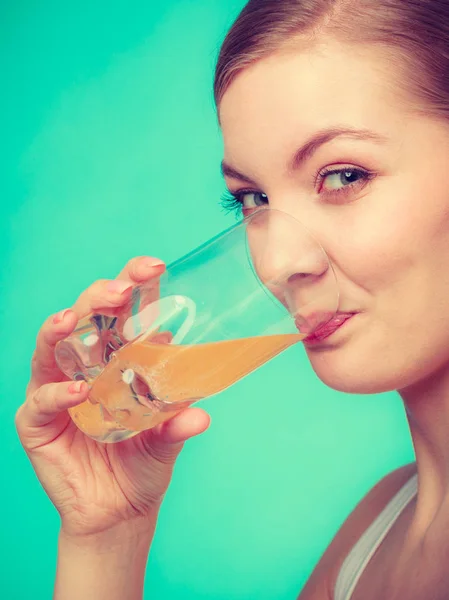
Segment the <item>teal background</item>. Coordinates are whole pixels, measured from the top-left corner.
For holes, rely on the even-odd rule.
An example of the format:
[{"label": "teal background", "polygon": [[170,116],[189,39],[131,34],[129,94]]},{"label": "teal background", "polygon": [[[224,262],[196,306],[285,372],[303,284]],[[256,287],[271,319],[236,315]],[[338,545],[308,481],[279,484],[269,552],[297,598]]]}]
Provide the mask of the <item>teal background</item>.
[{"label": "teal background", "polygon": [[[82,0],[62,2],[20,0],[0,8],[0,126],[1,204],[0,239],[1,421],[3,425],[1,468],[1,596],[7,600],[50,599],[54,575],[58,517],[36,478],[17,439],[12,419],[24,396],[35,337],[41,322],[51,313],[71,305],[79,292],[97,278],[113,277],[133,255],[150,254],[169,262],[231,224],[235,218],[222,212],[217,203],[224,188],[219,172],[222,147],[212,101],[213,65],[224,33],[243,4],[242,0],[179,0],[152,2],[140,0]],[[314,375],[300,347],[293,348],[214,399],[201,404],[213,416],[210,430],[187,444],[179,460],[161,514],[148,565],[145,599],[224,599],[293,600],[339,526],[363,494],[386,472],[414,458],[402,406],[395,395],[360,397],[341,394],[326,388]]]}]

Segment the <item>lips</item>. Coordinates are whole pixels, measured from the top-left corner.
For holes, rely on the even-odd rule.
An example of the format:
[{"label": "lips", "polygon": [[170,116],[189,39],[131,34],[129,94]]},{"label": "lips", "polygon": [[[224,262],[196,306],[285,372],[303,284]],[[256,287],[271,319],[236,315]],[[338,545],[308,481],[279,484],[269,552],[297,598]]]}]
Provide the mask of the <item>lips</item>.
[{"label": "lips", "polygon": [[[334,316],[327,322],[308,335],[303,341],[306,343],[310,343],[319,342],[329,337],[339,329],[342,325],[357,313],[338,313]],[[306,333],[304,331],[299,328],[302,333]]]}]

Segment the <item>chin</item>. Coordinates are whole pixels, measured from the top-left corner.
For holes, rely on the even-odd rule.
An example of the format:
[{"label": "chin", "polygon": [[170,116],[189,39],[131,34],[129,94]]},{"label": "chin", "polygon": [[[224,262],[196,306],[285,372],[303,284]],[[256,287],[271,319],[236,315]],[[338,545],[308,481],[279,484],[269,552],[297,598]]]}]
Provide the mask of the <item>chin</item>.
[{"label": "chin", "polygon": [[307,351],[312,368],[320,380],[329,387],[337,391],[352,394],[358,394],[362,395],[386,393],[407,387],[412,381],[409,373],[401,369],[400,365],[396,367],[386,361],[362,359],[360,354],[352,357],[340,350],[334,349],[327,351]]}]

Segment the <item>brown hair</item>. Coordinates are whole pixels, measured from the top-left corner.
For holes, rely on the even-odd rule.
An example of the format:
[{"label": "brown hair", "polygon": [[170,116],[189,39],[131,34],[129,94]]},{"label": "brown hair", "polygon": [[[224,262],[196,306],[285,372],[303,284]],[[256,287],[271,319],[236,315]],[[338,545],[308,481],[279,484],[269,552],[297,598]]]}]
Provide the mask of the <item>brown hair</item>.
[{"label": "brown hair", "polygon": [[449,0],[250,0],[245,6],[228,33],[221,48],[215,72],[214,95],[217,107],[232,81],[246,67],[270,54],[296,38],[309,42],[318,41],[327,35],[350,44],[374,45],[389,53],[391,67],[405,84],[407,91],[412,92],[418,101],[417,110],[424,109],[437,117],[449,118]]}]

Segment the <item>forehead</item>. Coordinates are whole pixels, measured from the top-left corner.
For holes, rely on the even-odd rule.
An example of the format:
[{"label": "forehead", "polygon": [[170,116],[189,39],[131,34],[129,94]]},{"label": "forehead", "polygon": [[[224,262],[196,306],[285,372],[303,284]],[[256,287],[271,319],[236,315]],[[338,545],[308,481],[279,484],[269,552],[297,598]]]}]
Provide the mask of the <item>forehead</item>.
[{"label": "forehead", "polygon": [[347,47],[337,43],[328,43],[306,50],[283,50],[259,61],[242,71],[234,80],[224,95],[220,107],[220,117],[226,154],[237,152],[240,147],[248,148],[247,144],[269,144],[274,147],[279,142],[297,144],[300,139],[305,138],[320,129],[337,125],[373,129],[387,136],[394,124],[405,119],[405,99],[399,94],[397,82],[386,59],[374,50],[360,47]]}]

